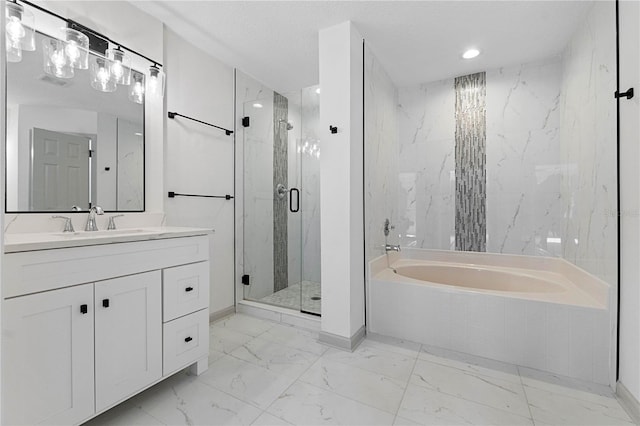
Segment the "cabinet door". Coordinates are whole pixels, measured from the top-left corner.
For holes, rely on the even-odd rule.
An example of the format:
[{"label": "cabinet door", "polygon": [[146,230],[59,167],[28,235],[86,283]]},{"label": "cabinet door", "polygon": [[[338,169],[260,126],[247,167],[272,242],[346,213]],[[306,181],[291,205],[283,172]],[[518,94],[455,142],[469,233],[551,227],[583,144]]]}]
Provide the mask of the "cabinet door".
[{"label": "cabinet door", "polygon": [[95,370],[96,380],[96,410],[100,411],[118,402],[162,377],[162,336],[161,299],[161,275],[159,271],[144,273],[95,283],[95,340],[96,362]]},{"label": "cabinet door", "polygon": [[9,299],[3,302],[2,367],[3,424],[77,424],[94,413],[94,341],[93,283],[79,286]]}]

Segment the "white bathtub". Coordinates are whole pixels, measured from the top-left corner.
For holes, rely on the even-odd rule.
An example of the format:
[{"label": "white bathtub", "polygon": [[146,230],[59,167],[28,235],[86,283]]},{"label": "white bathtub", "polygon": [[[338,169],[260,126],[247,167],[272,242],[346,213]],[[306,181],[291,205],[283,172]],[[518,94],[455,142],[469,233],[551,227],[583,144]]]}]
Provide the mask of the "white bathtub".
[{"label": "white bathtub", "polygon": [[610,288],[608,284],[561,259],[493,254],[410,249],[405,249],[400,253],[380,256],[369,263],[368,300],[368,332],[400,338],[602,384],[612,384],[611,344],[613,332],[610,311]]}]

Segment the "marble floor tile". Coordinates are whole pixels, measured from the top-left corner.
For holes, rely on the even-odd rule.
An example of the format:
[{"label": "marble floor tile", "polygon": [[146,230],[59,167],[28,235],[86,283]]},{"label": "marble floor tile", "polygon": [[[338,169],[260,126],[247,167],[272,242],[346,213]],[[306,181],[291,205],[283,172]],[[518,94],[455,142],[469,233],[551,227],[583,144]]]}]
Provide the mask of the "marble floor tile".
[{"label": "marble floor tile", "polygon": [[294,377],[278,374],[256,365],[227,355],[213,363],[206,372],[197,377],[198,380],[215,388],[234,396],[239,399],[254,405],[260,408],[265,409],[288,387],[295,381]]},{"label": "marble floor tile", "polygon": [[210,343],[210,348],[208,358],[208,365],[210,365],[214,362],[226,355],[225,354],[224,352],[220,352],[216,350],[211,348],[211,340]]},{"label": "marble floor tile", "polygon": [[526,417],[530,415],[522,384],[487,376],[483,376],[470,372],[426,361],[418,360],[413,372],[410,383],[468,400],[476,402]]},{"label": "marble floor tile", "polygon": [[362,346],[373,347],[392,352],[397,353],[416,358],[421,349],[422,344],[402,339],[372,333],[367,335],[366,339],[359,345]]},{"label": "marble floor tile", "polygon": [[546,390],[525,386],[525,390],[534,421],[544,423],[556,425],[633,425],[632,421],[626,412],[615,399],[598,402],[591,400],[577,399],[562,394],[550,392]]},{"label": "marble floor tile", "polygon": [[515,383],[520,383],[520,378],[518,368],[514,365],[462,353],[424,345],[423,345],[419,354],[418,358],[422,360],[431,362],[459,369],[472,373],[514,382]]},{"label": "marble floor tile", "polygon": [[[422,425],[503,425],[507,426],[524,425],[533,425],[532,419],[505,411],[459,398],[419,386],[409,384],[398,413],[398,418],[410,420]],[[411,424],[409,423],[397,423],[401,424]]]},{"label": "marble floor tile", "polygon": [[117,406],[84,424],[86,426],[104,426],[108,425],[119,426],[150,426],[165,425],[165,423],[147,413],[139,407],[132,406],[125,403]]},{"label": "marble floor tile", "polygon": [[300,382],[296,382],[289,388],[268,408],[268,412],[295,425],[319,425],[323,424],[340,425],[391,425],[394,419],[394,415],[369,406],[312,385]]},{"label": "marble floor tile", "polygon": [[323,357],[301,376],[299,380],[363,403],[390,413],[395,414],[400,404],[406,385],[406,381],[401,381],[376,373],[371,372],[340,363],[327,360]]},{"label": "marble floor tile", "polygon": [[277,374],[291,375],[296,379],[313,364],[318,359],[317,355],[290,347],[258,337],[240,346],[229,354],[235,357],[262,367]]},{"label": "marble floor tile", "polygon": [[287,426],[292,424],[284,420],[270,414],[264,411],[252,424],[252,426]]},{"label": "marble floor tile", "polygon": [[245,334],[223,327],[212,325],[210,328],[210,340],[209,345],[210,351],[216,351],[228,354],[243,344],[253,339],[252,336]]},{"label": "marble floor tile", "polygon": [[614,391],[608,386],[585,382],[580,380],[524,367],[519,366],[518,370],[522,380],[523,384],[557,393],[568,393],[568,396],[576,397],[580,399],[590,399],[594,396],[601,396],[609,398],[614,398]]},{"label": "marble floor tile", "polygon": [[323,354],[323,359],[342,363],[354,367],[384,375],[405,382],[409,379],[415,363],[416,358],[398,353],[380,349],[374,346],[364,344],[364,341],[357,349],[352,352],[336,349],[329,349]]},{"label": "marble floor tile", "polygon": [[237,314],[223,318],[213,323],[213,327],[230,329],[234,331],[254,337],[258,336],[273,327],[275,323],[270,321],[242,314]]},{"label": "marble floor tile", "polygon": [[259,337],[287,346],[317,355],[322,355],[329,347],[317,342],[318,333],[286,325],[277,324]]},{"label": "marble floor tile", "polygon": [[401,416],[396,416],[396,417],[393,424],[395,426],[406,426],[421,425],[421,423],[415,422],[415,421],[400,417]]},{"label": "marble floor tile", "polygon": [[168,425],[249,425],[261,415],[262,411],[258,408],[205,384],[198,380],[182,378],[167,381],[170,386],[165,386],[150,397],[139,401],[141,409]]}]

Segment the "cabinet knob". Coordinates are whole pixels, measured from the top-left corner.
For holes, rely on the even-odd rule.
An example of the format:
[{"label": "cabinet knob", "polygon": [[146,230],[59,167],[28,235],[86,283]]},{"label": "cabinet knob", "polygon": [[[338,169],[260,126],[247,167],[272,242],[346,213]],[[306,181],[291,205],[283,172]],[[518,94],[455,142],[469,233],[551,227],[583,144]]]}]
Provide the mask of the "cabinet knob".
[{"label": "cabinet knob", "polygon": [[109,306],[109,299],[103,299],[102,304],[102,305],[104,308],[108,308]]},{"label": "cabinet knob", "polygon": [[80,307],[80,312],[83,314],[87,314],[88,312],[88,305],[86,304],[82,304]]},{"label": "cabinet knob", "polygon": [[189,292],[193,290],[193,287],[186,287],[185,290],[187,292]]},{"label": "cabinet knob", "polygon": [[189,342],[193,340],[192,337],[188,336],[190,337],[186,337],[185,340],[184,338],[185,342]]}]

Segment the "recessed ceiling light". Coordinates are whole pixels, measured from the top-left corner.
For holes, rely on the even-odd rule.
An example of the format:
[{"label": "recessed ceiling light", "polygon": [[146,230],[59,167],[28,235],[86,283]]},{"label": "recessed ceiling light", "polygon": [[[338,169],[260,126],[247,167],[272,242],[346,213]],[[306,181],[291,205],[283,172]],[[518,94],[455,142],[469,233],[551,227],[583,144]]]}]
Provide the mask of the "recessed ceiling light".
[{"label": "recessed ceiling light", "polygon": [[258,103],[254,103],[252,106],[255,108],[262,108],[263,106],[262,104]]},{"label": "recessed ceiling light", "polygon": [[319,87],[315,90],[316,95],[317,94],[320,94],[321,90]]},{"label": "recessed ceiling light", "polygon": [[465,59],[471,59],[477,57],[480,53],[480,51],[476,49],[469,49],[463,53],[462,57]]}]

